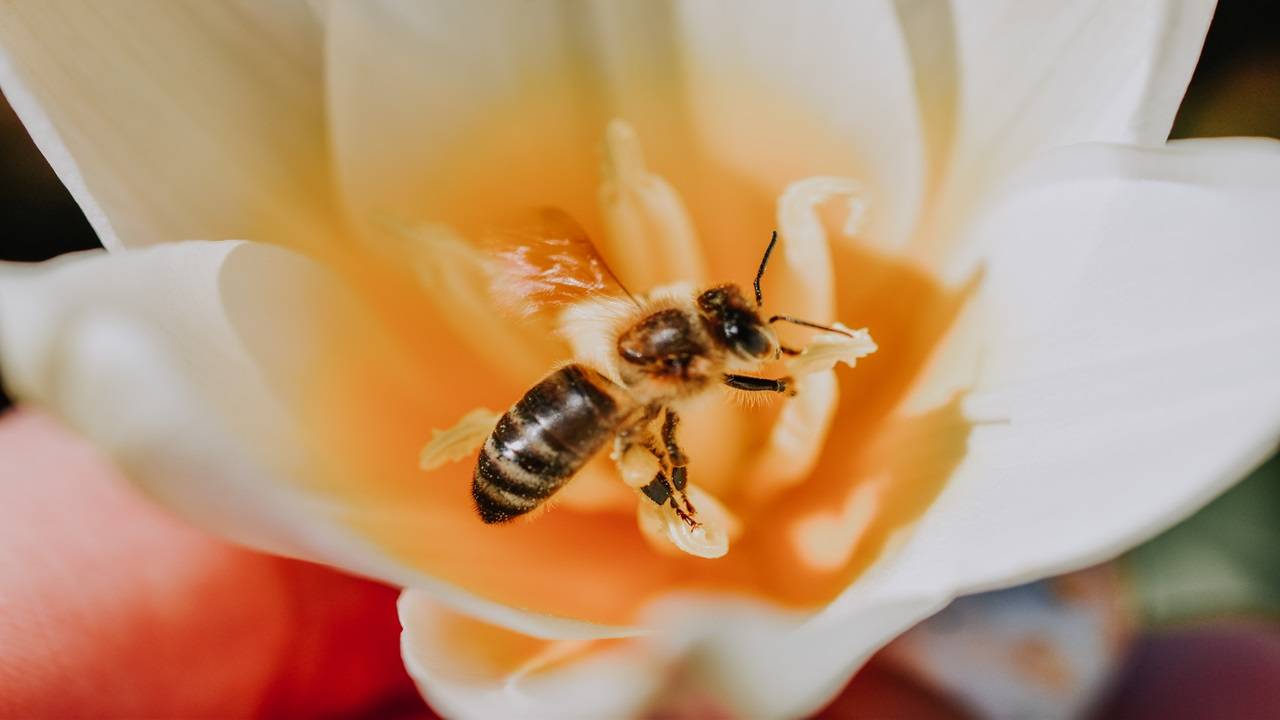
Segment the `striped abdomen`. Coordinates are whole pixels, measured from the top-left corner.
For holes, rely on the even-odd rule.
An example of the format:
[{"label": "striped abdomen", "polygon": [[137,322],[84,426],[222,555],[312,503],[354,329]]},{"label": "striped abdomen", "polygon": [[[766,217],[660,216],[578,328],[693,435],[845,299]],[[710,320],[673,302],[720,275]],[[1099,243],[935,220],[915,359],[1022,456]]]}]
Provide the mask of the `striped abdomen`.
[{"label": "striped abdomen", "polygon": [[529,390],[499,421],[481,450],[473,477],[472,493],[480,516],[487,523],[503,522],[533,510],[564,485],[615,433],[628,412],[607,389],[613,383],[596,372],[577,364],[558,369]]}]

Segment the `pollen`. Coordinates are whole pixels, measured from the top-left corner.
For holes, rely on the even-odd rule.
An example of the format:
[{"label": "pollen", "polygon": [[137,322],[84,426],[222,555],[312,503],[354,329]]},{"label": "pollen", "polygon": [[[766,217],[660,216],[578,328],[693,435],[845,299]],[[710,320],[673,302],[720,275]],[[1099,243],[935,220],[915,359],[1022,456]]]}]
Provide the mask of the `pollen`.
[{"label": "pollen", "polygon": [[787,364],[789,370],[796,378],[834,369],[836,365],[842,363],[854,368],[858,360],[875,352],[879,348],[866,329],[852,330],[836,322],[833,327],[836,332],[823,332],[812,337],[800,354],[788,359]]},{"label": "pollen", "polygon": [[500,418],[500,414],[485,408],[478,408],[466,414],[453,426],[444,430],[433,430],[432,438],[421,451],[419,462],[420,469],[428,471],[437,469],[448,463],[460,460],[472,454],[479,449]]}]

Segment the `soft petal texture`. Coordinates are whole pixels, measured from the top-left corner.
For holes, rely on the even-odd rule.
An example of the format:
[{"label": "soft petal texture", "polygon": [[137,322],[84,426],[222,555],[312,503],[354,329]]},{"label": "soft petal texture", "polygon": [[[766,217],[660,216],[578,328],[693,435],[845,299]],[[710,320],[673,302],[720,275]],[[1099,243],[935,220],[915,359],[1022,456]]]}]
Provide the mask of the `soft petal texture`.
[{"label": "soft petal texture", "polygon": [[107,459],[46,416],[25,409],[0,416],[0,612],[0,717],[269,717],[372,712],[393,702],[411,708],[413,690],[399,663],[393,591],[310,565],[251,553],[205,535],[161,511],[129,489]]},{"label": "soft petal texture", "polygon": [[[857,178],[866,185],[870,209],[865,235],[871,242],[892,247],[904,242],[914,223],[924,188],[924,147],[907,49],[893,6],[887,2],[841,2],[837,1],[800,3],[736,2],[731,13],[715,2],[674,3],[684,61],[684,85],[690,105],[690,121],[713,158],[775,198],[792,181],[817,174]],[[721,205],[719,212],[732,215],[731,205]]]},{"label": "soft petal texture", "polygon": [[976,388],[964,401],[968,415],[986,422],[974,431],[965,460],[918,529],[918,548],[930,547],[931,557],[909,552],[907,562],[954,575],[958,589],[969,591],[1065,570],[1105,558],[1184,517],[1242,476],[1271,451],[1280,433],[1280,323],[1273,309],[1280,303],[1280,246],[1274,235],[1280,215],[1280,144],[1272,141],[1192,141],[1154,150],[1102,145],[1075,146],[1048,157],[1024,175],[975,232],[987,235],[994,246],[982,305],[993,328]]},{"label": "soft petal texture", "polygon": [[[266,245],[228,241],[169,244],[116,256],[93,252],[67,257],[39,267],[0,266],[0,358],[15,396],[48,408],[113,456],[142,489],[206,528],[261,549],[323,561],[400,585],[431,588],[450,603],[469,604],[473,597],[379,552],[351,516],[362,511],[393,513],[408,506],[402,494],[386,498],[376,494],[377,472],[348,475],[333,464],[332,448],[313,434],[308,373],[323,361],[350,354],[377,360],[378,377],[349,373],[335,376],[325,393],[404,398],[420,393],[414,372],[434,372],[474,386],[481,384],[446,347],[412,366],[381,331],[382,326],[336,277],[300,255]],[[538,634],[619,632],[536,616],[478,600],[470,612]],[[470,408],[463,399],[442,398],[431,404],[438,418],[455,418]],[[417,474],[417,448],[393,460]]]},{"label": "soft petal texture", "polygon": [[916,69],[937,194],[930,203],[920,251],[936,260],[948,255],[955,228],[973,217],[1008,173],[1048,148],[1086,141],[1161,143],[1165,140],[1200,51],[1215,5],[1215,0],[1154,0],[1039,3],[1005,0],[943,3],[907,1],[898,5]]},{"label": "soft petal texture", "polygon": [[56,171],[86,213],[103,243],[111,249],[203,237],[262,237],[278,242],[316,243],[329,232],[327,156],[323,107],[323,59],[319,24],[302,1],[205,3],[198,0],[126,0],[105,5],[73,0],[20,0],[0,5],[0,88]]},{"label": "soft petal texture", "polygon": [[[401,642],[407,668],[433,706],[450,718],[557,718],[580,719],[642,717],[699,720],[767,717],[767,706],[735,708],[703,687],[707,671],[704,664],[678,661],[697,633],[660,642],[651,638],[590,644],[538,641],[447,612],[420,592],[406,591],[398,604],[405,631]],[[872,661],[817,717],[847,720],[897,718],[961,718],[966,716],[928,689],[899,674],[888,663]]]},{"label": "soft petal texture", "polygon": [[[599,147],[610,119],[621,118],[634,126],[645,147],[649,168],[678,189],[706,246],[712,277],[745,276],[771,219],[773,199],[789,181],[816,173],[861,177],[875,195],[871,235],[902,236],[910,226],[919,200],[921,153],[905,51],[892,8],[884,2],[782,5],[739,3],[731,14],[715,3],[460,3],[369,2],[332,4],[327,15],[330,97],[337,168],[355,222],[361,226],[382,215],[450,222],[466,228],[483,224],[504,208],[550,204],[562,206],[598,235],[603,226],[594,203]],[[556,163],[556,173],[544,173],[548,159]]]},{"label": "soft petal texture", "polygon": [[644,616],[654,632],[643,638],[585,643],[540,640],[448,612],[421,593],[410,590],[401,597],[402,649],[408,670],[431,703],[447,715],[468,718],[503,717],[536,718],[630,717],[643,709],[672,710],[695,700],[727,717],[778,718],[810,714],[834,697],[873,649],[887,642],[895,633],[941,607],[942,599],[894,597],[889,603],[872,591],[847,595],[818,614],[789,613],[751,601],[701,596],[673,596],[648,608]]},{"label": "soft petal texture", "polygon": [[399,615],[404,628],[401,645],[406,668],[433,707],[450,718],[518,718],[522,720],[562,718],[580,719],[634,716],[649,704],[651,696],[662,688],[662,667],[658,658],[649,656],[633,643],[615,643],[603,647],[588,642],[539,640],[448,611],[422,592],[406,591],[399,600]]}]

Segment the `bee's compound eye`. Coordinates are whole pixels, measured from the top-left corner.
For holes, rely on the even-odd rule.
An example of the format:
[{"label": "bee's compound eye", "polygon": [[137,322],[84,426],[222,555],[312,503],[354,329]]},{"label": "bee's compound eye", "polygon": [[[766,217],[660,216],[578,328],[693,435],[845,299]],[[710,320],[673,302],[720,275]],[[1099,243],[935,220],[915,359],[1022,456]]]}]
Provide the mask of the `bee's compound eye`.
[{"label": "bee's compound eye", "polygon": [[740,337],[736,338],[736,343],[745,352],[754,357],[763,357],[773,352],[773,345],[769,337],[759,329],[752,327],[746,333],[739,331]]}]

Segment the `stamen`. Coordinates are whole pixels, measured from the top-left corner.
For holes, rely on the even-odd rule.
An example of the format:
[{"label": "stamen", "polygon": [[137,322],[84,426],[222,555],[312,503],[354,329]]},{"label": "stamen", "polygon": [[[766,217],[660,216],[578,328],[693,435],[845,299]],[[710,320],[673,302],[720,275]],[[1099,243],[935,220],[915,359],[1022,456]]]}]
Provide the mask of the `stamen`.
[{"label": "stamen", "polygon": [[691,219],[676,190],[664,179],[648,170],[636,132],[629,124],[615,119],[608,125],[604,146],[603,180],[598,193],[599,203],[608,230],[607,237],[600,239],[607,258],[629,287],[644,288],[685,278],[700,283],[706,280],[705,266]]},{"label": "stamen", "polygon": [[857,181],[843,177],[817,176],[796,181],[787,186],[777,201],[777,222],[782,241],[780,245],[793,296],[784,303],[775,298],[779,305],[797,316],[824,322],[833,312],[835,280],[832,271],[830,247],[820,209],[825,204],[837,198],[846,199],[848,210],[842,230],[847,236],[856,232],[866,211],[865,190]]},{"label": "stamen", "polygon": [[696,509],[695,523],[691,524],[683,516],[685,507],[673,498],[659,507],[646,496],[638,496],[637,521],[642,533],[656,549],[662,552],[682,551],[694,556],[711,559],[721,557],[728,552],[730,541],[741,534],[741,523],[717,499],[694,484],[689,484],[686,489],[688,504]]},{"label": "stamen", "polygon": [[432,438],[423,449],[420,456],[420,468],[428,471],[436,469],[448,463],[460,460],[479,450],[502,415],[486,408],[478,408],[468,413],[453,426],[444,430],[436,429],[432,431]]},{"label": "stamen", "polygon": [[839,387],[834,373],[828,371],[807,376],[797,396],[784,404],[769,434],[764,446],[750,465],[750,472],[742,486],[745,496],[754,502],[763,500],[783,489],[797,484],[807,478],[816,464],[835,414],[839,396]]},{"label": "stamen", "polygon": [[833,369],[840,362],[852,367],[856,366],[857,360],[876,351],[878,347],[866,329],[852,330],[839,323],[835,323],[833,327],[840,332],[825,332],[814,335],[799,355],[787,358],[785,364],[794,376],[799,377]]}]

